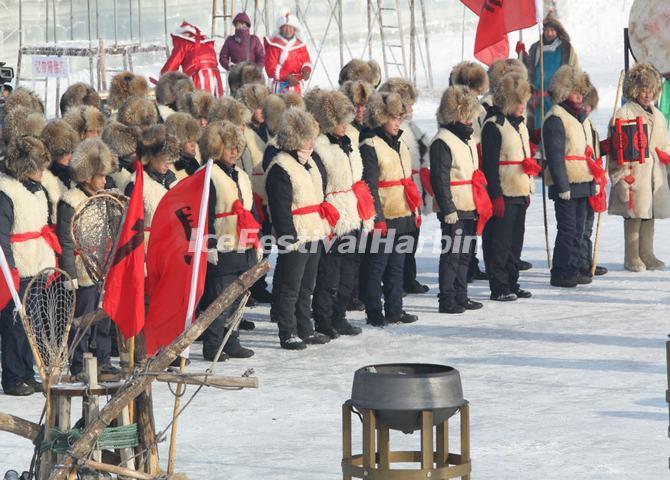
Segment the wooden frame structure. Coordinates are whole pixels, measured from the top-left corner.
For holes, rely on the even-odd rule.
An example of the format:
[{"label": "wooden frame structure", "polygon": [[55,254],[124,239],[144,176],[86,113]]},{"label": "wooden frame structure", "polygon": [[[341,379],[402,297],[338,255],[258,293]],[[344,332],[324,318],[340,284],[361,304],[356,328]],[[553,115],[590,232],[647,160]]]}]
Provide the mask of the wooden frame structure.
[{"label": "wooden frame structure", "polygon": [[[359,413],[362,418],[362,453],[354,455],[352,451],[352,416],[353,408],[346,402],[342,407],[342,427],[343,453],[342,464],[343,480],[352,480],[352,478],[363,478],[369,480],[444,480],[459,477],[463,480],[470,480],[471,465],[470,454],[470,439],[469,404],[459,407],[460,417],[460,454],[449,452],[449,430],[448,419],[434,427],[432,411],[421,411],[420,450],[414,451],[390,451],[390,432],[388,427],[376,421],[376,412],[372,410],[363,410]],[[396,469],[391,467],[395,463],[420,463],[420,469]]]}]

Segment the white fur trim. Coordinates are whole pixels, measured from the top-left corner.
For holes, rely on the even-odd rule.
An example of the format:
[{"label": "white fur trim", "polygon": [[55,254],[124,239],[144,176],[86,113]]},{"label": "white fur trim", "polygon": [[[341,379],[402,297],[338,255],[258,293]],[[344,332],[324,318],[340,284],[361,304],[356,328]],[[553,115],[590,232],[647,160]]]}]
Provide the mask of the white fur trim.
[{"label": "white fur trim", "polygon": [[[248,176],[245,172],[238,167],[234,167],[238,175],[238,182],[233,181],[218,165],[214,164],[212,168],[212,172],[211,179],[216,190],[216,199],[215,214],[228,213],[232,210],[232,204],[237,200],[241,200],[243,205],[246,210],[251,210],[253,206],[252,186]],[[237,216],[232,215],[227,217],[215,218],[214,223],[215,233],[218,239],[234,239],[234,241],[219,241],[217,244],[217,249],[222,252],[230,252],[239,250],[239,238],[237,234]]]},{"label": "white fur trim", "polygon": [[[450,171],[450,182],[465,181],[471,181],[474,172],[478,167],[478,158],[476,149],[476,145],[472,139],[466,144],[450,131],[441,127],[430,144],[439,139],[443,141],[450,149],[452,160],[452,165]],[[471,211],[476,210],[473,194],[473,188],[471,184],[464,185],[450,185],[453,203],[458,211]],[[436,202],[434,202],[434,212],[440,212],[439,208]]]},{"label": "white fur trim", "polygon": [[49,202],[51,206],[51,222],[54,226],[57,221],[57,206],[61,197],[68,189],[64,183],[47,168],[44,170],[41,182],[42,186],[46,191],[48,195]]},{"label": "white fur trim", "polygon": [[175,113],[176,113],[176,111],[166,105],[157,105],[157,108],[160,118],[165,122],[169,116]]},{"label": "white fur trim", "polygon": [[[63,194],[61,200],[72,207],[76,211],[79,206],[89,197],[79,188],[74,187]],[[94,284],[85,267],[81,256],[75,255],[74,261],[75,265],[77,278],[76,278],[78,285],[84,287],[89,286],[93,286]]]},{"label": "white fur trim", "polygon": [[[502,141],[500,152],[500,161],[523,161],[525,157],[530,156],[529,134],[525,123],[519,124],[519,130],[518,132],[505,117],[503,125],[498,124],[495,117],[489,117],[485,123],[493,123],[500,132]],[[527,196],[534,192],[535,186],[535,182],[533,178],[524,173],[522,165],[518,164],[512,165],[499,165],[499,171],[501,188],[504,196],[512,197]]]},{"label": "white fur trim", "polygon": [[248,127],[244,130],[244,134],[246,141],[246,147],[238,163],[250,179],[253,192],[260,196],[265,204],[267,203],[267,195],[265,189],[265,173],[262,166],[263,155],[267,144],[258,135],[252,128]]}]

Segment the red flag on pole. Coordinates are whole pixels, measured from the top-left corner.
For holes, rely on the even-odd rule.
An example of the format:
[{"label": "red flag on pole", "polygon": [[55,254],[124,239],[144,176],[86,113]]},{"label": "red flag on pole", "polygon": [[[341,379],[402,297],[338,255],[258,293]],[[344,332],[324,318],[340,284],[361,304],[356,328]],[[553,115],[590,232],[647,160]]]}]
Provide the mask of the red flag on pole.
[{"label": "red flag on pole", "polygon": [[509,44],[507,36],[509,32],[531,27],[537,23],[536,7],[535,0],[461,0],[463,4],[475,13],[479,18],[475,42],[474,54],[476,58],[486,65],[490,65],[496,60],[509,57]]},{"label": "red flag on pole", "polygon": [[[146,350],[148,355],[152,355],[161,347],[166,346],[182,333],[193,315],[193,309],[203,294],[207,260],[207,248],[200,248],[199,261],[196,260],[198,230],[202,231],[202,236],[207,237],[207,202],[209,195],[209,174],[211,166],[207,166],[179,182],[175,187],[168,191],[160,202],[153,217],[147,255],[147,291],[150,301],[145,327]],[[197,277],[193,273],[194,263],[199,263]]]},{"label": "red flag on pole", "polygon": [[140,162],[136,162],[136,177],[125,218],[118,241],[112,265],[105,281],[103,302],[102,306],[105,311],[116,324],[126,339],[135,336],[143,327],[145,322],[144,269],[145,254],[144,247],[144,214],[143,191],[143,169]]}]

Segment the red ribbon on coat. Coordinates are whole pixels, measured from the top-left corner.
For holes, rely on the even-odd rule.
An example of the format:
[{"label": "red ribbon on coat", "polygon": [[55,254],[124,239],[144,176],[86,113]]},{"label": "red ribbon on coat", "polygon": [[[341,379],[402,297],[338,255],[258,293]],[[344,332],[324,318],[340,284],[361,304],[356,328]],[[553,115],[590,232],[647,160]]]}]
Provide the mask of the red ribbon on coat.
[{"label": "red ribbon on coat", "polygon": [[421,198],[417,187],[410,176],[402,179],[403,180],[379,181],[378,184],[378,188],[387,188],[391,187],[402,186],[404,190],[404,195],[410,210],[416,213],[416,217],[415,222],[417,227],[420,227],[422,222],[420,214]]},{"label": "red ribbon on coat", "polygon": [[259,194],[255,193],[253,193],[253,200],[257,215],[258,215],[259,221],[262,224],[265,220],[265,216],[263,212],[263,208],[264,202],[262,198]]},{"label": "red ribbon on coat", "polygon": [[426,191],[432,198],[434,195],[432,185],[430,179],[430,169],[426,167],[421,167],[419,174],[423,190]]},{"label": "red ribbon on coat", "polygon": [[599,185],[599,189],[598,193],[590,197],[589,198],[589,202],[595,213],[601,213],[607,210],[607,202],[605,188],[607,184],[607,178],[604,170],[600,164],[602,159],[599,159],[597,163],[594,158],[595,156],[594,152],[591,146],[587,145],[585,153],[585,159],[596,184]]},{"label": "red ribbon on coat", "polygon": [[665,165],[669,165],[670,163],[670,155],[665,152],[658,147],[655,148],[655,149],[659,159],[661,163]]},{"label": "red ribbon on coat", "polygon": [[36,239],[43,238],[52,250],[59,255],[62,253],[61,247],[58,239],[56,235],[48,225],[45,225],[40,231],[15,234],[10,234],[10,243],[18,243]]},{"label": "red ribbon on coat", "polygon": [[237,233],[240,244],[243,248],[247,248],[251,246],[255,248],[259,248],[259,235],[260,225],[255,218],[250,210],[245,209],[241,201],[238,199],[233,202],[230,212],[216,214],[216,218],[223,218],[231,216],[237,216]]},{"label": "red ribbon on coat", "polygon": [[340,214],[334,206],[327,202],[323,202],[319,204],[311,205],[292,210],[292,215],[304,215],[314,213],[318,213],[322,219],[325,219],[331,227],[335,227],[340,218]]},{"label": "red ribbon on coat", "polygon": [[357,207],[360,218],[364,221],[373,218],[376,214],[376,212],[373,198],[369,188],[366,182],[362,180],[359,180],[352,185],[352,190],[357,199]]},{"label": "red ribbon on coat", "polygon": [[521,161],[516,161],[512,160],[506,161],[500,161],[498,165],[521,165],[523,170],[524,174],[534,177],[538,176],[542,172],[542,168],[537,162],[534,158],[528,157]]},{"label": "red ribbon on coat", "polygon": [[451,182],[451,186],[472,185],[473,199],[478,216],[477,227],[477,235],[481,235],[486,224],[493,215],[493,209],[491,201],[486,188],[487,186],[487,181],[482,171],[478,169],[473,172],[472,180],[455,181]]}]

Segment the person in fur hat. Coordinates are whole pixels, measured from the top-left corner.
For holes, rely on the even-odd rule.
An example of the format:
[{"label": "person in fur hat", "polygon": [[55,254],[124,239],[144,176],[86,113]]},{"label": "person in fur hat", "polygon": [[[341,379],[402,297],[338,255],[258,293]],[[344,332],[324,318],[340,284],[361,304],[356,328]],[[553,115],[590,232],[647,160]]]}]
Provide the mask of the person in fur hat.
[{"label": "person in fur hat", "polygon": [[[240,129],[229,121],[213,121],[205,128],[199,142],[203,158],[214,159],[211,175],[210,198],[208,206],[208,231],[217,237],[209,243],[207,270],[203,295],[199,306],[202,311],[215,301],[224,289],[236,281],[240,275],[257,263],[257,256],[259,224],[253,213],[253,202],[251,182],[245,172],[236,165],[241,154],[245,147],[245,139]],[[224,310],[203,334],[203,355],[206,360],[213,360],[227,332],[231,317],[238,307],[240,298]],[[226,358],[248,358],[254,355],[253,350],[243,347],[240,342],[238,332],[234,330],[224,348],[222,360]],[[253,323],[249,322],[247,329],[253,328]]]},{"label": "person in fur hat", "polygon": [[[589,198],[583,236],[580,245],[580,255],[581,259],[580,274],[586,276],[602,276],[608,272],[607,268],[597,264],[593,273],[593,245],[592,240],[595,215],[594,205],[598,206],[598,211],[602,211],[606,210],[606,191],[605,193],[606,180],[603,175],[601,180],[597,188],[598,192],[596,196]],[[598,132],[589,116],[597,108],[599,101],[599,96],[597,90],[590,80],[587,74],[588,90],[583,99],[583,104],[586,118],[585,126],[590,129],[593,140],[594,159],[599,168],[603,169],[602,154]]]},{"label": "person in fur hat", "polygon": [[187,113],[178,112],[170,116],[165,123],[168,133],[176,137],[179,142],[180,150],[179,160],[176,161],[174,165],[179,180],[185,177],[192,174],[200,167],[199,154],[197,143],[202,133],[202,129],[199,122]]},{"label": "person in fur hat", "polygon": [[[544,113],[548,112],[551,108],[553,103],[548,93],[553,76],[561,66],[566,65],[578,68],[578,59],[567,32],[552,10],[544,18],[543,25],[544,91]],[[527,54],[523,42],[517,42],[516,52],[521,55],[528,70],[530,82],[533,88],[533,93],[528,114],[528,125],[530,129],[538,129],[542,127],[541,108],[540,98],[542,93],[540,59],[540,40],[531,46]]]},{"label": "person in fur hat", "polygon": [[272,92],[277,94],[292,91],[301,95],[304,87],[304,82],[310,78],[313,68],[306,45],[300,37],[302,27],[297,17],[291,13],[287,8],[278,18],[276,23],[277,31],[271,38],[264,38],[264,45],[266,53],[265,60],[265,70],[268,77],[272,79]]},{"label": "person in fur hat", "polygon": [[624,269],[636,272],[663,269],[666,265],[655,256],[653,244],[655,220],[670,217],[670,190],[668,186],[668,166],[670,162],[670,140],[668,136],[667,123],[662,113],[654,105],[661,92],[661,77],[655,68],[648,64],[637,64],[628,71],[624,81],[623,92],[626,103],[615,113],[615,121],[641,123],[642,129],[646,128],[648,154],[645,148],[646,159],[627,159],[623,153],[619,155],[615,140],[608,158],[608,168],[611,185],[609,209],[610,214],[624,217],[625,252]]},{"label": "person in fur hat", "polygon": [[243,62],[234,66],[230,71],[228,75],[228,79],[229,91],[231,96],[236,96],[239,89],[248,84],[253,84],[266,85],[262,64],[260,67],[255,64],[248,62]]},{"label": "person in fur hat", "polygon": [[[263,168],[263,156],[270,137],[266,126],[263,108],[265,101],[269,94],[269,90],[266,86],[258,84],[248,84],[237,90],[236,98],[251,112],[251,118],[243,132],[246,140],[246,146],[239,161],[240,166],[251,179],[255,210],[261,224],[261,232],[263,236],[271,235],[272,231],[267,208],[267,197],[265,189],[265,174]],[[265,274],[250,289],[253,299],[259,303],[271,303],[272,295],[269,290]],[[263,252],[264,258],[268,256],[270,252]],[[281,103],[281,99],[276,99]]]},{"label": "person in fur hat", "polygon": [[209,92],[202,90],[196,90],[194,91],[179,97],[177,103],[178,111],[187,113],[197,120],[202,128],[206,127],[210,112],[218,100]]},{"label": "person in fur hat", "polygon": [[[143,193],[145,237],[145,246],[148,242],[153,215],[160,201],[167,191],[177,183],[177,178],[175,174],[169,167],[179,159],[179,143],[176,137],[169,134],[165,125],[153,125],[143,132],[141,140],[138,144],[138,155],[144,167],[143,174]],[[137,172],[133,172],[131,180],[127,185],[125,191],[126,196],[130,197],[133,189]]]},{"label": "person in fur hat", "polygon": [[46,123],[45,117],[42,113],[34,112],[23,106],[16,106],[6,115],[3,128],[3,139],[8,146],[13,140],[26,135],[39,137]]},{"label": "person in fur hat", "polygon": [[273,300],[271,308],[271,319],[278,323],[280,344],[282,348],[290,350],[302,350],[309,344],[322,344],[331,341],[329,337],[315,331],[311,321],[310,301],[316,280],[323,239],[330,235],[332,227],[337,223],[338,213],[331,205],[325,202],[324,194],[327,184],[326,171],[318,155],[314,154],[314,142],[319,132],[319,127],[311,113],[292,107],[282,113],[276,137],[277,150],[266,169],[266,187],[269,211],[279,250],[273,281]]},{"label": "person in fur hat", "polygon": [[519,262],[524,240],[526,210],[535,187],[534,177],[540,173],[541,169],[535,160],[531,158],[528,132],[523,116],[531,91],[526,77],[513,72],[504,76],[493,90],[493,106],[484,124],[481,141],[482,153],[482,168],[488,184],[487,190],[493,205],[493,215],[484,229],[482,241],[485,264],[489,279],[492,301],[511,301],[532,296],[530,292],[521,289],[519,283]]},{"label": "person in fur hat", "polygon": [[381,69],[377,61],[371,59],[367,62],[360,59],[352,59],[340,70],[338,81],[339,85],[342,86],[348,81],[362,81],[368,83],[375,89],[381,84]]},{"label": "person in fur hat", "polygon": [[[62,248],[60,267],[67,272],[71,279],[71,287],[76,290],[75,317],[79,317],[95,310],[99,301],[99,292],[86,270],[80,256],[76,254],[71,232],[73,217],[77,208],[90,197],[99,193],[105,189],[107,175],[112,173],[116,161],[113,154],[101,139],[89,138],[80,143],[73,152],[70,166],[74,185],[62,195],[58,204],[58,221],[56,225],[56,232]],[[72,375],[79,375],[83,369],[83,355],[91,350],[91,344],[95,344],[95,353],[101,373],[118,373],[119,369],[112,365],[110,360],[112,347],[111,320],[106,317],[85,331],[80,342],[75,348],[70,368]]]},{"label": "person in fur hat", "polygon": [[129,71],[124,71],[117,74],[113,77],[110,85],[109,94],[107,101],[107,107],[115,114],[130,97],[143,97],[147,96],[149,89],[146,78]]},{"label": "person in fur hat", "polygon": [[44,115],[45,111],[44,105],[41,99],[33,92],[23,87],[18,87],[5,99],[5,111],[8,115],[15,107],[23,106],[32,113],[38,113]]},{"label": "person in fur hat", "polygon": [[[227,37],[219,54],[219,62],[225,71],[231,71],[239,64],[246,63],[257,66],[260,70],[264,67],[265,52],[259,38],[255,35],[250,33],[251,26],[251,20],[246,12],[240,12],[233,18],[234,34]],[[232,96],[236,93],[231,92]]]},{"label": "person in fur hat", "polygon": [[80,136],[81,141],[87,138],[99,138],[105,125],[105,118],[102,112],[98,109],[94,107],[82,105],[83,106],[75,106],[68,109],[67,113],[63,116],[63,120],[67,122]]},{"label": "person in fur hat", "polygon": [[226,97],[221,99],[217,99],[209,112],[208,118],[208,122],[221,121],[229,121],[243,130],[251,118],[251,114],[244,104],[237,100],[229,97]]},{"label": "person in fur hat", "polygon": [[155,94],[158,114],[163,122],[173,113],[179,110],[177,104],[180,97],[194,91],[195,87],[193,81],[184,73],[177,71],[173,71],[161,75],[156,85]]},{"label": "person in fur hat", "polygon": [[594,171],[594,138],[583,107],[583,97],[588,91],[590,87],[587,76],[579,69],[565,64],[555,73],[551,85],[551,94],[553,106],[548,112],[543,125],[543,142],[546,160],[545,182],[548,186],[549,198],[554,201],[557,229],[551,272],[551,285],[561,287],[573,287],[591,282],[591,275],[581,275],[580,268],[581,264],[580,247],[583,238],[588,202],[588,198],[595,194]]},{"label": "person in fur hat", "polygon": [[90,106],[100,110],[102,105],[100,97],[96,90],[89,85],[81,82],[79,82],[69,86],[61,97],[59,106],[60,108],[61,116],[64,116],[69,109],[73,107],[86,106]]},{"label": "person in fur hat", "polygon": [[308,101],[309,91],[305,97],[305,101],[318,123],[321,131],[314,144],[314,149],[325,167],[327,179],[325,194],[325,200],[338,210],[339,219],[334,228],[335,237],[328,250],[321,255],[312,304],[312,308],[316,331],[334,339],[342,335],[357,335],[361,333],[361,329],[350,324],[346,319],[346,310],[353,294],[354,278],[358,276],[360,263],[356,249],[361,235],[372,230],[375,216],[374,202],[367,184],[362,180],[363,166],[359,148],[346,134],[347,127],[354,119],[355,109],[342,92],[338,91],[316,93],[317,102]]},{"label": "person in fur hat", "polygon": [[[149,99],[142,97],[131,97],[122,105],[117,114],[117,121],[127,126],[140,128],[144,132],[158,122],[158,113],[155,105]],[[164,120],[168,117],[166,116],[162,119]]]},{"label": "person in fur hat", "polygon": [[136,126],[128,126],[116,121],[112,121],[107,124],[103,130],[101,138],[117,158],[118,162],[118,169],[110,175],[119,190],[124,191],[131,178],[134,169],[133,162],[138,159],[137,152],[138,144],[141,140],[142,132],[140,128]]},{"label": "person in fur hat", "polygon": [[73,184],[70,165],[73,153],[80,141],[79,135],[68,123],[61,119],[54,119],[48,123],[42,131],[40,137],[50,154],[51,161],[48,167],[44,172],[41,183],[47,193],[50,203],[52,224],[56,224],[58,204],[62,195],[70,189]]},{"label": "person in fur hat", "polygon": [[161,75],[169,72],[178,71],[180,67],[185,74],[191,78],[196,88],[208,91],[217,98],[222,97],[224,93],[224,88],[218,68],[217,58],[214,47],[214,40],[207,37],[199,27],[184,21],[172,35],[173,48],[169,57],[161,70]]},{"label": "person in fur hat", "polygon": [[374,92],[374,87],[370,83],[360,80],[348,80],[342,84],[340,89],[347,97],[354,106],[355,110],[355,115],[353,120],[347,127],[346,133],[355,145],[360,145],[360,137],[362,133],[364,134],[365,125],[364,120],[365,118],[366,106],[371,96]]},{"label": "person in fur hat", "polygon": [[[477,142],[473,137],[474,130],[472,125],[481,106],[474,93],[467,86],[453,85],[443,93],[437,113],[438,131],[430,145],[430,178],[434,193],[435,211],[439,219],[442,235],[442,249],[439,265],[439,313],[459,314],[469,310],[482,308],[482,303],[468,299],[467,281],[470,258],[474,250],[473,239],[481,232],[491,212],[490,201],[486,192],[486,182],[482,172],[478,168]],[[463,236],[462,245],[455,238]]]},{"label": "person in fur hat", "polygon": [[[418,318],[405,312],[402,307],[403,287],[403,272],[408,244],[413,251],[420,217],[421,198],[412,178],[412,162],[410,150],[402,139],[400,125],[406,114],[406,104],[400,94],[389,92],[372,94],[366,110],[366,123],[370,129],[370,136],[362,142],[360,149],[363,162],[363,178],[369,186],[374,199],[376,212],[374,229],[376,234],[369,237],[367,251],[361,267],[360,286],[362,299],[365,304],[368,325],[381,327],[389,323],[414,323]],[[375,247],[381,236],[385,238],[386,245]],[[386,302],[382,306],[382,294]]]},{"label": "person in fur hat", "polygon": [[[450,75],[450,85],[467,87],[471,93],[478,97],[485,94],[489,89],[489,78],[487,73],[481,65],[477,63],[468,61],[463,61],[454,67]],[[487,112],[485,104],[481,102],[472,125],[473,130],[472,139],[476,146],[477,151],[481,152],[481,131]],[[470,259],[467,277],[468,284],[476,280],[488,280],[488,275],[480,269],[475,246]]]},{"label": "person in fur hat", "polygon": [[[409,81],[401,78],[390,78],[379,87],[379,92],[391,92],[398,93],[402,99],[406,112],[401,124],[401,139],[410,151],[412,164],[411,169],[412,179],[418,189],[422,204],[422,210],[428,213],[432,209],[431,190],[428,170],[425,155],[427,153],[426,136],[412,119],[413,106],[418,96],[416,89]],[[419,294],[428,292],[429,287],[418,282],[416,278],[416,262],[415,255],[419,240],[419,228],[413,232],[414,240],[414,249],[405,256],[404,277],[404,292],[409,293]]]},{"label": "person in fur hat", "polygon": [[[7,175],[0,175],[0,242],[18,292],[21,299],[30,280],[44,268],[56,267],[56,254],[60,252],[60,246],[50,227],[48,198],[40,183],[43,172],[49,162],[49,153],[42,141],[33,136],[22,136],[12,141],[7,150],[6,159]],[[0,354],[2,373],[2,388],[6,395],[25,396],[42,390],[40,383],[36,381],[33,366],[33,356],[21,321],[17,319],[13,301],[9,301],[0,314]]]}]

